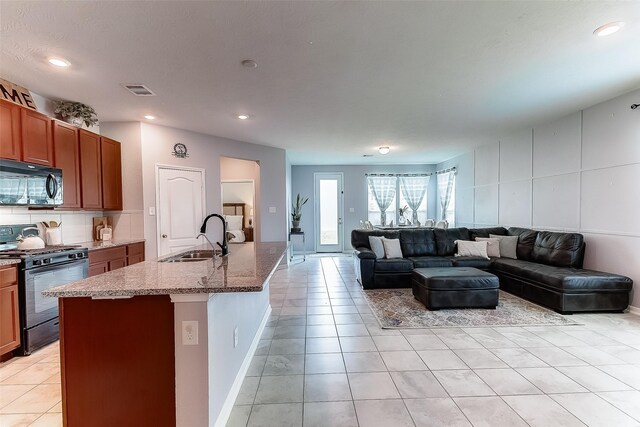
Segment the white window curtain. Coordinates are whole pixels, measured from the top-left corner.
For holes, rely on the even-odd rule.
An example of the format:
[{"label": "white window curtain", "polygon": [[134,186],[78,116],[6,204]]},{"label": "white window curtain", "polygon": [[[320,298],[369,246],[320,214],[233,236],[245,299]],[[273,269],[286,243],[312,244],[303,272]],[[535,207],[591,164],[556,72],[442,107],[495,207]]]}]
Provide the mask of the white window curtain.
[{"label": "white window curtain", "polygon": [[447,220],[447,213],[448,209],[451,199],[452,192],[455,180],[455,171],[446,172],[437,174],[438,194],[440,203],[441,211],[441,219]]},{"label": "white window curtain", "polygon": [[379,209],[380,209],[380,221],[382,226],[386,226],[386,211],[394,199],[396,192],[396,177],[368,177],[368,184],[373,194]]},{"label": "white window curtain", "polygon": [[430,179],[430,176],[424,177],[400,177],[400,187],[403,195],[408,205],[412,210],[412,224],[417,224],[418,220],[418,209],[424,198],[427,190]]}]

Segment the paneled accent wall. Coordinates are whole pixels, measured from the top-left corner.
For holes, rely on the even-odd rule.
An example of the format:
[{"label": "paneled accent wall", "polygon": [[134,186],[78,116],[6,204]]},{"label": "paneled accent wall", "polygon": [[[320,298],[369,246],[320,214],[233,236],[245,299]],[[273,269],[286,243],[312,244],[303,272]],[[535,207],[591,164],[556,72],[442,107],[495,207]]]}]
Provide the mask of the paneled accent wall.
[{"label": "paneled accent wall", "polygon": [[[637,288],[640,284],[640,110],[631,110],[629,105],[640,102],[640,91],[635,91],[556,120],[499,137],[494,143],[482,146],[438,165],[438,169],[454,166],[458,169],[456,193],[456,216],[458,226],[479,227],[496,225],[529,227],[537,229],[581,232],[587,241],[585,267],[628,275],[633,279]],[[635,292],[632,305],[640,310],[640,292]]]}]

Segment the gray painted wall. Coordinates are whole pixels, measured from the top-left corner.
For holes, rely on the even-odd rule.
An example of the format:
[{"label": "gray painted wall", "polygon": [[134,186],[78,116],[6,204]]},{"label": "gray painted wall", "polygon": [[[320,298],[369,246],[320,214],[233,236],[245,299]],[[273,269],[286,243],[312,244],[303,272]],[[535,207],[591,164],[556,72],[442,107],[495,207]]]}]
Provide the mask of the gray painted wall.
[{"label": "gray painted wall", "polygon": [[[551,122],[538,125],[501,137],[494,143],[478,147],[474,150],[440,164],[438,169],[457,165],[456,214],[459,226],[489,226],[494,225],[531,227],[538,229],[581,232],[586,238],[585,267],[630,276],[639,287],[640,281],[640,184],[640,110],[631,110],[630,105],[640,101],[640,89]],[[640,310],[640,292],[634,292],[632,305]]]},{"label": "gray painted wall", "polygon": [[[294,199],[299,192],[303,197],[309,197],[309,201],[302,209],[301,227],[305,233],[306,242],[305,251],[315,252],[315,239],[314,235],[315,213],[314,182],[314,172],[336,172],[343,173],[344,196],[343,237],[345,251],[351,249],[350,238],[351,230],[359,227],[359,220],[367,220],[367,194],[366,173],[422,173],[435,172],[435,165],[372,165],[368,166],[352,165],[320,166],[292,165],[291,170],[291,199]],[[428,192],[428,213],[429,217],[435,217],[436,207],[436,179],[432,176]],[[349,212],[351,207],[355,212]]]}]

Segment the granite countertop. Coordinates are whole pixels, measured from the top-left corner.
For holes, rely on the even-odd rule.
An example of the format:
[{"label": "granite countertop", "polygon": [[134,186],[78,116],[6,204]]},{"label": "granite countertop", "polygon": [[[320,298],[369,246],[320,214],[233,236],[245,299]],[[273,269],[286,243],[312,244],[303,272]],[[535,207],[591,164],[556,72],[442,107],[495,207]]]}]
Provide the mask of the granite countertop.
[{"label": "granite countertop", "polygon": [[[279,264],[287,249],[287,242],[249,243],[230,245],[229,256],[194,262],[158,262],[175,255],[147,261],[44,291],[42,295],[50,297],[124,297],[130,296],[238,292],[257,292],[262,291],[264,284]],[[199,245],[188,250],[211,250],[211,246]]]},{"label": "granite countertop", "polygon": [[8,265],[17,264],[21,262],[21,259],[12,258],[2,259],[0,257],[0,266],[4,266]]},{"label": "granite countertop", "polygon": [[141,238],[137,239],[116,239],[108,241],[96,241],[79,243],[78,245],[82,247],[86,247],[90,251],[108,248],[126,245],[136,243],[145,242],[145,239]]}]

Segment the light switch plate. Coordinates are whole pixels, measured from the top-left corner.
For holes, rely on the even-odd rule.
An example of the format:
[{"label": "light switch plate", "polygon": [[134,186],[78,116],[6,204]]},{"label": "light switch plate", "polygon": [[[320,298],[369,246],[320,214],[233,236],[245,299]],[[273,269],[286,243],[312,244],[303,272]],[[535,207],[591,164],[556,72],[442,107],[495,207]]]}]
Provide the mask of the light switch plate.
[{"label": "light switch plate", "polygon": [[349,212],[352,213],[356,212],[355,211],[355,208],[351,207],[350,209],[349,207]]},{"label": "light switch plate", "polygon": [[198,321],[182,321],[182,345],[198,345]]},{"label": "light switch plate", "polygon": [[269,213],[276,213],[276,207],[269,207]]},{"label": "light switch plate", "polygon": [[151,216],[155,216],[156,214],[156,208],[154,207],[149,207],[149,215]]}]

